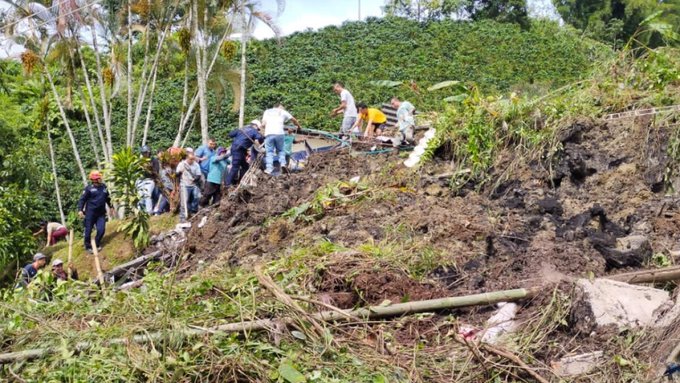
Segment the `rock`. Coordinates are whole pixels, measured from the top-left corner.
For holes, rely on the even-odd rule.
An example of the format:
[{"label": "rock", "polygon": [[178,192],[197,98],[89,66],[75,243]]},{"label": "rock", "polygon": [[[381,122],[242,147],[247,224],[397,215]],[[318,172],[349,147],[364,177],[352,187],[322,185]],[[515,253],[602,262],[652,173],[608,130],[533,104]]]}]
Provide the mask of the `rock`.
[{"label": "rock", "polygon": [[658,326],[657,322],[660,318],[662,310],[668,307],[670,300],[668,291],[641,286],[631,285],[626,283],[604,279],[596,279],[592,281],[584,279],[579,279],[576,284],[576,295],[570,316],[574,329],[581,332],[590,333],[599,328],[614,325],[620,330],[641,327]]},{"label": "rock", "polygon": [[594,351],[596,352],[587,353],[573,356],[565,357],[557,361],[551,363],[554,373],[559,377],[571,377],[579,375],[586,374],[590,372],[604,361],[604,355],[602,351]]},{"label": "rock", "polygon": [[539,209],[539,213],[545,214],[556,215],[561,216],[563,212],[563,208],[559,201],[555,198],[550,197],[537,201],[536,203]]},{"label": "rock", "polygon": [[598,243],[594,243],[594,247],[602,254],[606,261],[607,268],[637,267],[642,265],[652,257],[653,251],[648,239],[644,236],[638,235],[633,235],[616,239],[616,248],[612,248]]},{"label": "rock", "polygon": [[617,245],[617,249],[621,251],[628,251],[638,249],[644,247],[649,244],[647,237],[640,235],[632,235],[616,239]]}]

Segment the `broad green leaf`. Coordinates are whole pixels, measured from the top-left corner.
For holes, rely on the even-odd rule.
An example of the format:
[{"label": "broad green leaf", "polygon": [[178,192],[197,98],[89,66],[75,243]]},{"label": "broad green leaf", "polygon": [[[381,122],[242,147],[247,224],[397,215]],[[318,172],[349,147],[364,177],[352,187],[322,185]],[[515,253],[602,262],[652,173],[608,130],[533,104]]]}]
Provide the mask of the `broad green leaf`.
[{"label": "broad green leaf", "polygon": [[281,377],[283,377],[287,382],[292,383],[302,383],[306,382],[306,378],[288,361],[283,361],[279,367],[278,371]]},{"label": "broad green leaf", "polygon": [[447,97],[443,99],[446,102],[460,102],[464,101],[467,97],[467,95],[465,94],[457,94],[459,95],[451,96]]},{"label": "broad green leaf", "polygon": [[374,86],[385,87],[396,87],[402,85],[402,82],[398,81],[384,80],[375,80],[373,81],[369,81],[369,85],[370,84]]},{"label": "broad green leaf", "polygon": [[662,35],[665,39],[670,40],[680,40],[680,35],[672,29],[674,27],[667,23],[661,22],[654,22],[648,24],[649,30],[654,31]]},{"label": "broad green leaf", "polygon": [[433,85],[426,89],[429,91],[433,91],[453,86],[457,86],[460,85],[460,81],[452,80],[447,80],[449,81],[444,81]]},{"label": "broad green leaf", "polygon": [[644,25],[656,19],[661,15],[663,14],[663,10],[660,10],[653,13],[642,21],[640,24],[640,25]]}]

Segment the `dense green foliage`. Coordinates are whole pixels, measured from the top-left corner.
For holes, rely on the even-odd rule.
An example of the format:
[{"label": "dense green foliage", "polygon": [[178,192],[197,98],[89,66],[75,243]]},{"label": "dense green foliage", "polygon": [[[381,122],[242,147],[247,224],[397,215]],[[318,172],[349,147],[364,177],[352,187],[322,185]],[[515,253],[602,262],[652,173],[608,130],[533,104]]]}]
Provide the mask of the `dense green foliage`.
[{"label": "dense green foliage", "polygon": [[[328,118],[331,109],[338,103],[337,96],[329,90],[333,80],[343,80],[357,101],[363,101],[371,105],[379,105],[395,94],[413,101],[419,110],[441,110],[443,98],[455,94],[453,89],[427,93],[426,87],[444,80],[457,80],[467,83],[474,83],[487,94],[505,91],[522,84],[534,84],[548,88],[574,81],[587,75],[594,60],[608,53],[606,49],[550,22],[536,22],[530,31],[523,31],[519,26],[488,21],[473,23],[448,20],[423,24],[399,18],[369,20],[365,23],[349,23],[340,28],[328,26],[317,33],[299,33],[287,38],[280,45],[273,41],[258,42],[253,49],[249,67],[253,75],[249,87],[248,103],[250,107],[264,109],[279,98],[304,125],[327,130],[337,130],[339,122]],[[408,84],[396,89],[372,85],[373,80],[396,80]]]},{"label": "dense green foliage", "polygon": [[491,20],[516,23],[526,28],[530,25],[526,0],[439,0],[435,1],[407,0],[388,0],[384,8],[386,14],[396,16],[411,18],[419,21],[424,20],[438,20],[453,16],[464,17],[474,20]]},{"label": "dense green foliage", "polygon": [[[676,32],[680,30],[680,1],[676,0],[659,1],[655,0],[617,0],[613,1],[605,0],[552,0],[563,20],[581,30],[589,36],[616,46],[622,46],[636,31],[641,22],[657,11],[662,11],[663,15],[660,20],[671,26]],[[650,33],[645,38],[645,43],[653,47],[663,44],[662,37],[658,34]]]},{"label": "dense green foliage", "polygon": [[[493,94],[515,89],[533,94],[586,77],[594,61],[611,53],[606,47],[581,37],[571,30],[549,22],[535,22],[528,31],[517,25],[487,21],[471,23],[448,20],[424,23],[401,18],[389,18],[347,23],[340,27],[331,26],[316,32],[295,33],[279,42],[272,40],[254,42],[249,45],[246,119],[256,118],[278,99],[307,127],[336,131],[339,121],[327,117],[339,101],[331,89],[332,80],[343,80],[358,100],[377,106],[394,94],[412,100],[421,111],[442,110],[445,98],[457,94],[454,88],[426,91],[430,85],[446,80],[458,80],[465,84],[476,84],[483,93]],[[3,194],[12,197],[3,198],[10,209],[27,204],[21,215],[10,210],[0,222],[8,222],[0,229],[8,244],[1,256],[0,266],[25,258],[37,247],[28,234],[40,219],[54,219],[58,217],[51,178],[44,123],[49,122],[55,144],[57,171],[66,214],[73,211],[82,186],[72,149],[52,94],[38,71],[23,74],[20,63],[3,60],[0,82],[7,91],[0,93],[0,126]],[[185,73],[185,53],[174,48],[162,55],[148,141],[154,150],[170,146],[177,134]],[[67,108],[66,112],[86,170],[97,167],[92,143],[86,127],[83,103],[78,89],[84,86],[72,67],[57,60],[49,68]],[[226,144],[226,133],[235,127],[238,117],[232,108],[233,97],[220,81],[210,81],[209,118],[212,134],[220,144]],[[114,143],[123,144],[126,130],[126,98],[124,89],[112,101],[112,134]],[[133,48],[134,71],[141,72],[144,55],[143,38]],[[186,144],[195,147],[200,144],[200,129],[196,117]],[[92,49],[84,48],[83,55],[89,69],[96,68]],[[374,80],[393,80],[405,84],[397,88],[373,85]],[[221,56],[217,61],[218,73],[231,65]],[[179,45],[179,33],[168,38],[171,47]],[[194,68],[189,66],[189,80],[194,82]]]},{"label": "dense green foliage", "polygon": [[[481,190],[490,180],[499,183],[504,181],[499,175],[512,164],[503,163],[499,155],[504,149],[526,152],[527,157],[544,153],[554,153],[560,144],[552,138],[577,118],[591,117],[595,118],[627,108],[673,105],[680,103],[677,90],[680,85],[680,51],[667,48],[645,52],[639,59],[630,51],[625,51],[618,57],[607,62],[598,69],[590,79],[565,87],[538,99],[527,98],[514,94],[497,97],[483,97],[475,88],[462,103],[450,105],[436,122],[437,134],[425,156],[430,157],[439,151],[452,158],[458,165],[460,170],[451,178],[452,186],[457,189],[473,184]],[[677,148],[671,147],[669,155],[677,157]],[[675,172],[676,164],[671,164],[668,172]]]}]

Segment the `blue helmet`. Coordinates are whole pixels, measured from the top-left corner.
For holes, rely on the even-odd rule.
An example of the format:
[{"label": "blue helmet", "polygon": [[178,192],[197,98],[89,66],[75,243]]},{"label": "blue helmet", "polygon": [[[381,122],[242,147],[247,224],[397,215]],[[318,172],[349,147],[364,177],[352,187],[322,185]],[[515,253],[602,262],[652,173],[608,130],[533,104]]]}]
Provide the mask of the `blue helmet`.
[{"label": "blue helmet", "polygon": [[140,153],[144,154],[147,153],[151,153],[151,150],[149,146],[147,145],[143,145],[140,149]]}]

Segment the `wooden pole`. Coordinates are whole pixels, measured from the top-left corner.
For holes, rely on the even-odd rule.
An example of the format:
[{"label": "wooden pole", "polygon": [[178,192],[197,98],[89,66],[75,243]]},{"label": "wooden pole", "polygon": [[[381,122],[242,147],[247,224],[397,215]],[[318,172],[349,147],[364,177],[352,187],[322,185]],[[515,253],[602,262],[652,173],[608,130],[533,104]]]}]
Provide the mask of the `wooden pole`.
[{"label": "wooden pole", "polygon": [[605,277],[607,279],[619,281],[632,284],[637,284],[661,282],[667,282],[676,280],[680,280],[680,266],[674,266],[660,269],[648,270],[621,274]]},{"label": "wooden pole", "polygon": [[68,279],[70,280],[72,276],[72,259],[73,247],[74,235],[74,231],[72,228],[69,233],[68,246],[68,250],[67,267],[68,267],[67,271]]},{"label": "wooden pole", "polygon": [[[456,297],[452,297],[396,304],[387,306],[375,306],[351,310],[338,310],[325,311],[309,315],[314,319],[326,322],[355,320],[356,317],[366,319],[377,319],[423,312],[428,312],[479,305],[487,305],[502,302],[510,302],[533,297],[538,293],[539,289],[517,289]],[[135,335],[129,338],[115,338],[105,342],[104,345],[124,345],[130,342],[139,343],[155,342],[168,338],[186,337],[220,333],[227,333],[253,331],[273,329],[278,325],[290,326],[295,323],[295,318],[288,317],[277,319],[265,319],[236,322],[208,328],[188,327],[183,329]],[[40,358],[60,352],[57,348],[43,348],[0,354],[0,364],[5,364]],[[94,346],[93,342],[82,342],[75,345],[76,351],[83,351]],[[95,260],[97,256],[95,251]]]},{"label": "wooden pole", "polygon": [[97,273],[97,277],[102,288],[104,287],[104,279],[99,258],[98,250],[96,242],[94,238],[91,240],[91,244],[94,255],[95,265]]}]

